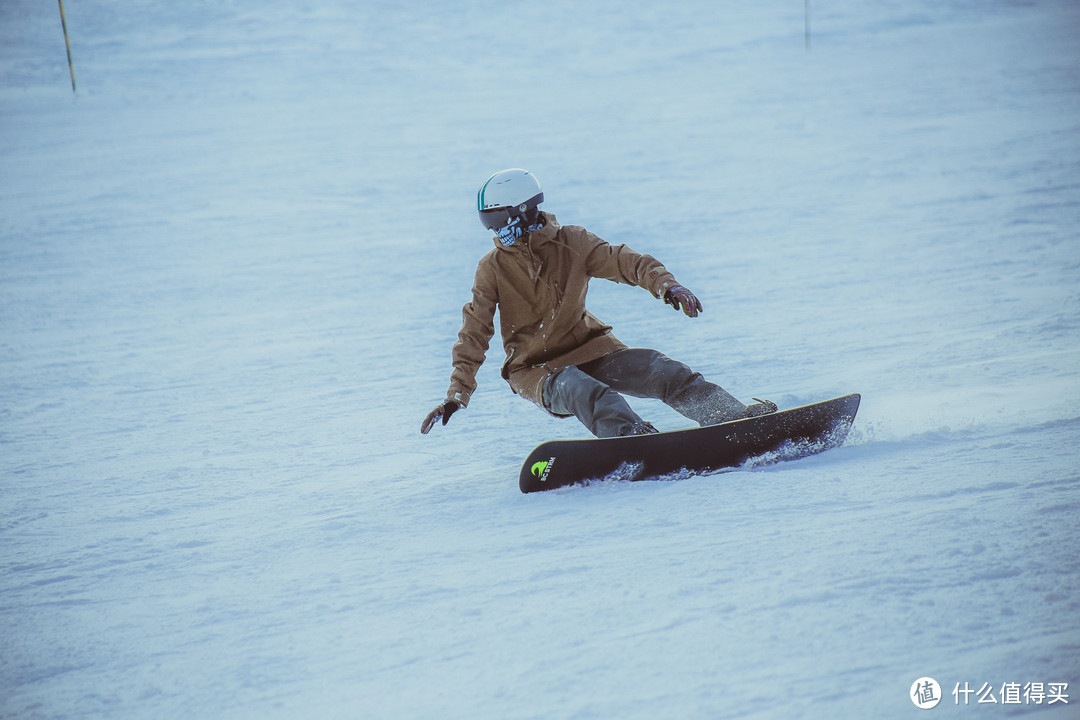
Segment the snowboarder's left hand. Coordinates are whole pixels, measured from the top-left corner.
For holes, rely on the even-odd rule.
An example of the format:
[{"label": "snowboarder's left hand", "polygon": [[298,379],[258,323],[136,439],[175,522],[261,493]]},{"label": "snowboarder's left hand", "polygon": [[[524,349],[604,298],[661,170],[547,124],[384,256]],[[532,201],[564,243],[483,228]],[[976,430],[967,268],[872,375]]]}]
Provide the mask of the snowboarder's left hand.
[{"label": "snowboarder's left hand", "polygon": [[703,309],[701,304],[697,297],[688,289],[679,285],[673,285],[664,293],[664,302],[673,306],[675,310],[682,309],[687,316],[692,318],[697,316]]},{"label": "snowboarder's left hand", "polygon": [[438,421],[442,420],[442,425],[446,425],[452,414],[461,408],[461,404],[453,400],[447,400],[440,404],[427,415],[422,425],[421,430],[421,434],[427,434]]}]

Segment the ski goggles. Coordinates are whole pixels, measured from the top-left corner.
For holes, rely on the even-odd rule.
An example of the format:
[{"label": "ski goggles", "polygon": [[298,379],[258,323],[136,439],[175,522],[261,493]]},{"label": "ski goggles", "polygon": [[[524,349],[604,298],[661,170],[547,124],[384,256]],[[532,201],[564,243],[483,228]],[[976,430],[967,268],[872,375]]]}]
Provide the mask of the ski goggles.
[{"label": "ski goggles", "polygon": [[479,216],[482,224],[488,229],[493,231],[506,226],[515,218],[523,217],[530,209],[535,208],[545,200],[542,192],[517,206],[505,206],[479,211]]}]

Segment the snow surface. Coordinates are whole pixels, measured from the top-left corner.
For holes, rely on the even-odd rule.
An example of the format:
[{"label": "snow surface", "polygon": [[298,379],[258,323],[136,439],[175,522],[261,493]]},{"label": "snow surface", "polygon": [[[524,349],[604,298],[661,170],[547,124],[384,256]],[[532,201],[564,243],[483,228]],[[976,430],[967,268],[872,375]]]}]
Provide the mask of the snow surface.
[{"label": "snow surface", "polygon": [[[68,1],[65,6],[79,91],[72,95],[56,3],[2,0],[0,26],[0,716],[18,718],[821,718],[917,716],[908,688],[922,675],[941,682],[940,715],[1078,717],[1080,685],[1080,4],[1067,1],[884,0],[811,4],[811,49],[804,47],[804,2],[468,2]],[[450,352],[477,260],[491,245],[474,214],[474,190],[492,171],[520,165],[538,173],[557,218],[657,256],[704,301],[705,314],[690,321],[634,288],[596,281],[589,305],[627,344],[659,347],[746,399],[757,394],[787,407],[861,391],[863,408],[846,447],[798,462],[670,482],[608,483],[525,497],[516,485],[519,462],[540,440],[584,434],[510,395],[495,345],[471,406],[424,438],[419,421],[446,391]],[[954,686],[1069,682],[1070,703],[955,706]],[[635,403],[660,428],[679,428],[682,419],[661,405]]]}]

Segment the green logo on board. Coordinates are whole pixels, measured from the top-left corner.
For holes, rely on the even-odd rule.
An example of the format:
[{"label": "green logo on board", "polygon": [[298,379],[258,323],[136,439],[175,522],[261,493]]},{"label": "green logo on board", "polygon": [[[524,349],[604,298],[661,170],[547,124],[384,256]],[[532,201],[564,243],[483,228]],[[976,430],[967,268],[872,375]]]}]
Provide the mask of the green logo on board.
[{"label": "green logo on board", "polygon": [[555,462],[555,458],[552,457],[545,461],[538,461],[533,464],[530,469],[531,474],[539,479],[540,482],[545,482]]}]

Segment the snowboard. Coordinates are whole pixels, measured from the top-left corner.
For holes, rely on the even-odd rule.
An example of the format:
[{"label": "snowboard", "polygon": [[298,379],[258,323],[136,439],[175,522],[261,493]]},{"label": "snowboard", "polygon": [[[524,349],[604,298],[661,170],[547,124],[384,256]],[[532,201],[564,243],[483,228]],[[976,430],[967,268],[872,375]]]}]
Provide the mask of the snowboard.
[{"label": "snowboard", "polygon": [[538,446],[529,455],[521,468],[519,486],[524,494],[598,480],[640,480],[674,478],[738,467],[755,458],[768,462],[796,459],[819,453],[842,444],[848,435],[860,403],[860,394],[851,394],[842,397],[755,417],[708,426],[637,436],[548,441]]}]

